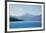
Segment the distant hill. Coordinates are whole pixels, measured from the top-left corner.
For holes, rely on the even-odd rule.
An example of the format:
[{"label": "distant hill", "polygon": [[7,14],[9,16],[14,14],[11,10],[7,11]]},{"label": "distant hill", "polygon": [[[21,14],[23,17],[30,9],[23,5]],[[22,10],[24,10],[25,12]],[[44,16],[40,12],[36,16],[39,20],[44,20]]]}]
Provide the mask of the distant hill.
[{"label": "distant hill", "polygon": [[10,21],[23,21],[23,20],[15,18],[16,17],[11,17],[10,15]]},{"label": "distant hill", "polygon": [[41,21],[41,15],[36,15],[38,16],[27,14],[26,14],[22,16],[17,16],[15,17],[23,20],[26,21]]},{"label": "distant hill", "polygon": [[11,17],[10,15],[10,21],[41,21],[42,18],[41,15],[35,15],[25,14],[21,16],[13,16]]}]

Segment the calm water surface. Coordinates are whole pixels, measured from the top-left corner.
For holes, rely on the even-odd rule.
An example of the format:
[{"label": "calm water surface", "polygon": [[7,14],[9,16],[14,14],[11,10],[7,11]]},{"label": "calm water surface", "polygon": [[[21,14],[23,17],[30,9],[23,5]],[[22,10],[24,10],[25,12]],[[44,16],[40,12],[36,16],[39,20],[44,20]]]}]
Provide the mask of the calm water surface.
[{"label": "calm water surface", "polygon": [[32,28],[37,27],[41,27],[41,22],[39,21],[18,21],[14,22],[10,22],[10,28]]}]

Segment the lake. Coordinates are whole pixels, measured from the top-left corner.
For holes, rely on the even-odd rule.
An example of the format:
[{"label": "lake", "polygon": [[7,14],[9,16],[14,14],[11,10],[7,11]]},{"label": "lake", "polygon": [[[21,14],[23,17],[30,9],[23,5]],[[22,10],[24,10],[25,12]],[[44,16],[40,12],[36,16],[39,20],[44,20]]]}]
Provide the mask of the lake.
[{"label": "lake", "polygon": [[10,28],[14,29],[15,28],[32,28],[37,27],[41,27],[41,22],[39,21],[15,21],[17,22],[13,21],[15,22],[10,22]]}]

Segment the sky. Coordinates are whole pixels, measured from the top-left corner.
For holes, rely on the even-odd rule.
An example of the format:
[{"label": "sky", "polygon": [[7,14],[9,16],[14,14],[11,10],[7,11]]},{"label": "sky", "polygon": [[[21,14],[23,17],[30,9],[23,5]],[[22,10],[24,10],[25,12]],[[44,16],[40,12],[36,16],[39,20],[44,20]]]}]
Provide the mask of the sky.
[{"label": "sky", "polygon": [[39,15],[43,12],[42,11],[41,5],[29,5],[17,4],[10,4],[9,7],[9,12],[10,16],[21,16],[25,14],[37,15]]}]

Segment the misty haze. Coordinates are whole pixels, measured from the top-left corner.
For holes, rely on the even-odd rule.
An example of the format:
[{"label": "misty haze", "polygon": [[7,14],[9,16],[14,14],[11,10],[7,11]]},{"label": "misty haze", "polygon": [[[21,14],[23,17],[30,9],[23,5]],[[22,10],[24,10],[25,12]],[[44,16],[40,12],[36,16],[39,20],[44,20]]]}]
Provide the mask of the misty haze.
[{"label": "misty haze", "polygon": [[30,27],[28,28],[37,27],[41,27],[42,16],[42,12],[41,7],[42,9],[41,5],[28,5],[16,4],[10,4],[9,7],[9,17],[10,21],[9,19],[10,23],[10,28],[25,28]]}]

